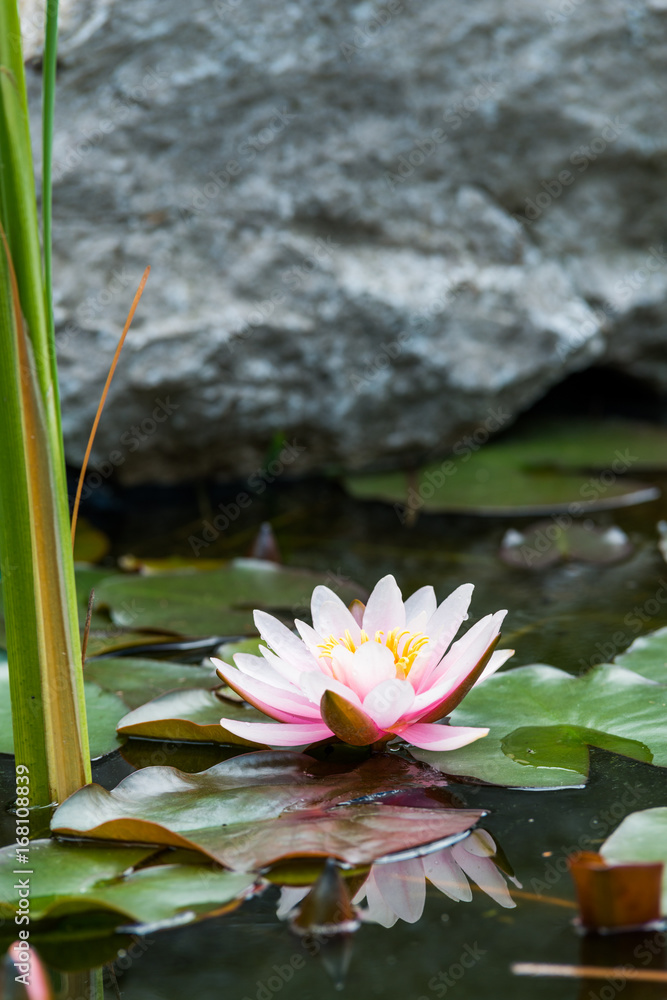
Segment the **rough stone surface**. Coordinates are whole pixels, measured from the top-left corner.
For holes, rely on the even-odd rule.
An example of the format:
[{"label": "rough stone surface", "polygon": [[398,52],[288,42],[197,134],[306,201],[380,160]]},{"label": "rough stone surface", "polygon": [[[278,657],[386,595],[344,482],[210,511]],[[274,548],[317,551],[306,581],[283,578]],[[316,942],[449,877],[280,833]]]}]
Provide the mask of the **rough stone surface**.
[{"label": "rough stone surface", "polygon": [[[263,0],[70,0],[63,17],[55,157],[56,309],[68,456],[79,463],[115,341],[146,262],[154,268],[101,422],[95,460],[127,482],[246,474],[256,468],[277,432],[298,443],[290,472],[404,462],[452,443],[475,424],[497,430],[569,373],[595,363],[613,364],[667,389],[666,135],[664,114],[667,0],[457,0],[389,0],[374,4],[349,0],[305,0],[279,5]],[[36,16],[26,0],[25,19],[35,35]],[[32,67],[31,89],[38,93],[38,72]]]}]

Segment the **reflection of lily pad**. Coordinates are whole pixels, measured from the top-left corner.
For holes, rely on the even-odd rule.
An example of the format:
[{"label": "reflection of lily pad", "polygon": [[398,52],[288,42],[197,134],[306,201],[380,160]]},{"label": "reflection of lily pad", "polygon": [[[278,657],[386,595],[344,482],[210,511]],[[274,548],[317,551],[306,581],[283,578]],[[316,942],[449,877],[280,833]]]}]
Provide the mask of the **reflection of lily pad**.
[{"label": "reflection of lily pad", "polygon": [[[189,635],[252,635],[255,631],[252,614],[254,609],[281,611],[291,618],[307,615],[313,588],[320,583],[331,584],[331,579],[323,575],[303,570],[278,566],[269,562],[238,559],[222,569],[199,574],[166,574],[117,576],[101,582],[96,591],[99,603],[109,608],[114,623],[123,627],[162,629]],[[345,603],[364,595],[359,587],[349,582],[337,587],[338,594]]]},{"label": "reflection of lily pad", "polygon": [[[164,925],[189,923],[204,916],[213,916],[238,904],[256,880],[252,875],[215,870],[206,865],[160,865],[134,870],[135,866],[146,860],[154,850],[146,847],[94,846],[56,843],[52,840],[31,841],[30,910],[31,923],[45,920],[85,924],[94,914],[110,916],[110,927],[125,925]],[[15,846],[0,849],[0,917],[12,921],[17,911],[18,896],[14,889],[16,861]]]},{"label": "reflection of lily pad", "polygon": [[[667,689],[619,666],[600,665],[579,679],[552,667],[539,665],[519,668],[492,676],[471,691],[450,718],[453,725],[488,726],[491,730],[487,737],[459,750],[441,753],[412,750],[413,755],[451,774],[469,776],[493,783],[523,787],[555,787],[581,783],[588,775],[588,754],[584,761],[578,749],[570,744],[569,752],[563,744],[564,727],[574,728],[574,743],[588,743],[584,730],[595,730],[590,745],[600,746],[603,738],[608,742],[606,748],[639,759],[646,759],[646,748],[652,754],[654,764],[667,767],[667,732],[664,721],[667,710]],[[537,738],[539,743],[536,755],[525,753]],[[529,739],[517,733],[522,727],[530,727]],[[512,757],[503,752],[503,743],[511,751]]]},{"label": "reflection of lily pad", "polygon": [[[354,497],[396,504],[398,513],[406,517],[419,511],[475,513],[485,515],[567,513],[571,515],[638,504],[656,498],[660,493],[655,487],[624,478],[628,470],[667,468],[667,431],[623,422],[582,423],[565,421],[556,425],[537,426],[499,442],[484,443],[472,437],[464,448],[465,436],[450,456],[424,467],[415,474],[395,473],[350,476],[345,481],[346,488]],[[603,470],[601,474],[586,475],[581,470]]]},{"label": "reflection of lily pad", "polygon": [[[220,724],[221,716],[251,722],[266,722],[268,717],[236,700],[224,701],[213,691],[200,689],[171,692],[142,705],[121,719],[118,725],[118,732],[125,736],[173,741],[193,741],[212,742],[247,746],[248,742],[224,730]],[[216,675],[212,684],[220,683]]]},{"label": "reflection of lily pad", "polygon": [[442,846],[459,841],[484,813],[480,810],[437,808],[430,809],[380,803],[369,799],[401,789],[443,784],[436,773],[387,756],[369,760],[352,771],[336,771],[333,767],[295,753],[270,751],[241,755],[199,774],[186,774],[169,767],[152,767],[131,774],[111,793],[97,785],[88,785],[71,796],[53,815],[52,829],[62,835],[161,844],[194,849],[234,870],[254,870],[286,858],[331,856],[351,864],[368,864],[382,856],[442,841]]},{"label": "reflection of lily pad", "polygon": [[[605,859],[610,862],[663,862],[667,868],[667,807],[658,807],[635,812],[626,817],[600,848],[600,852]],[[662,894],[662,913],[667,915],[667,877],[663,871]]]},{"label": "reflection of lily pad", "polygon": [[[126,705],[120,698],[91,682],[85,682],[84,687],[86,702],[91,758],[95,759],[118,749],[122,742],[116,734],[116,726],[120,718],[126,714]],[[0,663],[0,752],[9,754],[14,752],[9,689],[9,671],[6,663]]]}]

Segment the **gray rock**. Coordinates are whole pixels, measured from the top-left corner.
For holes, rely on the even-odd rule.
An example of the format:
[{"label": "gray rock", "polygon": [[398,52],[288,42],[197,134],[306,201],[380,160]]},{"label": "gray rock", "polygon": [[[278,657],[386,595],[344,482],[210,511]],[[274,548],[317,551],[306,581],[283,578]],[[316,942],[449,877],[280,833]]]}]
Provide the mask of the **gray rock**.
[{"label": "gray rock", "polygon": [[446,448],[474,426],[496,431],[571,372],[595,363],[613,364],[666,388],[667,255],[662,253],[667,214],[663,177],[667,145],[658,72],[667,56],[667,6],[660,0],[554,0],[477,0],[367,2],[307,0],[277,6],[264,0],[217,0],[196,6],[165,0],[70,0],[64,14],[55,152],[56,310],[67,457],[79,464],[115,342],[145,264],[153,270],[119,366],[98,435],[94,462],[128,482],[250,474],[278,432],[293,442],[289,472],[388,465]]}]

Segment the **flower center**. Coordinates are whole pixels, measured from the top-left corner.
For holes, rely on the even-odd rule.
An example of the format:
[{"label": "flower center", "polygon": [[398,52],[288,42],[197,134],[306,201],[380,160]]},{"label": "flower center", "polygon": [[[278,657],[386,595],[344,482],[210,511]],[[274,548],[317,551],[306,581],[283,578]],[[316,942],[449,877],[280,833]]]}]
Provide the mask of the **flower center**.
[{"label": "flower center", "polygon": [[384,631],[377,630],[372,638],[362,629],[359,642],[356,646],[348,629],[345,635],[337,638],[332,633],[324,644],[318,647],[323,651],[319,656],[333,658],[337,646],[341,646],[353,653],[364,643],[374,641],[385,646],[391,651],[394,657],[397,678],[405,680],[420,650],[429,642],[429,637],[425,635],[395,628],[385,637]]}]

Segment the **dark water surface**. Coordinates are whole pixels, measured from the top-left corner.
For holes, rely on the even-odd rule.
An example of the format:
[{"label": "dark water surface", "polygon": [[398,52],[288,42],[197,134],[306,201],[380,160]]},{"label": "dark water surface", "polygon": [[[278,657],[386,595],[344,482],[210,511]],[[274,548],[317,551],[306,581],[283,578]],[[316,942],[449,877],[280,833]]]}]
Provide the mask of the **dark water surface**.
[{"label": "dark water surface", "polygon": [[[667,567],[657,548],[656,522],[667,515],[666,500],[593,517],[597,524],[619,524],[635,542],[635,555],[613,567],[567,562],[541,573],[513,570],[498,560],[498,547],[507,528],[520,528],[532,519],[422,516],[412,528],[402,525],[391,507],[352,502],[334,482],[281,483],[259,496],[200,556],[208,558],[245,554],[261,522],[270,519],[286,563],[327,571],[333,587],[340,578],[354,579],[369,588],[385,573],[394,573],[406,596],[422,584],[432,583],[440,600],[461,582],[475,582],[474,618],[505,606],[509,612],[501,645],[516,647],[515,664],[546,662],[575,673],[622,651],[637,635],[667,624]],[[635,1000],[666,1000],[666,985],[520,978],[510,973],[510,964],[519,961],[647,966],[641,957],[644,934],[608,939],[581,937],[571,925],[576,912],[564,858],[588,838],[600,844],[627,813],[667,802],[666,771],[593,750],[590,782],[586,788],[535,793],[457,784],[456,792],[467,804],[491,810],[483,824],[503,850],[524,888],[511,890],[518,906],[505,910],[478,890],[470,903],[454,902],[429,885],[424,915],[415,925],[400,921],[390,929],[368,924],[357,933],[343,995],[355,998],[391,997],[400,1000],[487,998],[611,1000],[618,995]],[[150,935],[142,942],[127,940],[116,964],[117,987],[124,1000],[274,1000],[322,1000],[339,995],[320,957],[309,955],[276,916],[277,889],[272,889],[232,913],[191,927]],[[135,490],[120,498],[101,493],[86,513],[111,535],[114,557],[130,552],[143,558],[193,553],[188,540],[221,505],[231,504],[243,485],[163,491]],[[103,996],[82,972],[64,978],[59,998],[73,1000]],[[96,779],[110,788],[133,767],[117,753],[96,767]],[[6,757],[2,763],[4,801],[8,799],[12,770]],[[223,754],[203,749],[199,767],[213,765]],[[82,966],[95,957],[83,943],[77,951]],[[118,996],[108,974],[104,973],[104,997]],[[664,949],[649,962],[664,968]],[[140,745],[128,757],[140,763]],[[3,814],[7,835],[13,821]]]}]

